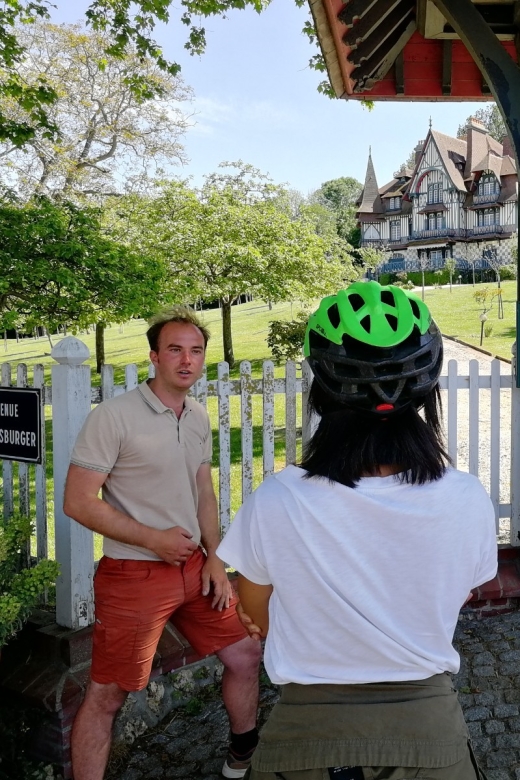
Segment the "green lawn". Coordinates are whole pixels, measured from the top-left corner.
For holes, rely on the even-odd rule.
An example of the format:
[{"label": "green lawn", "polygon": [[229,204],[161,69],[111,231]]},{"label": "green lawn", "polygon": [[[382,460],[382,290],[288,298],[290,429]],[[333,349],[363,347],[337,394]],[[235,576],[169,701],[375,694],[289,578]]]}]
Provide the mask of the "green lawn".
[{"label": "green lawn", "polygon": [[[492,290],[496,289],[496,283],[477,284],[475,288],[470,285],[453,285],[452,292],[447,286],[440,289],[428,288],[425,292],[425,300],[444,335],[458,338],[472,345],[479,346],[481,325],[479,317],[484,308],[473,299],[474,291],[488,288]],[[491,310],[487,314],[486,326],[492,326],[492,332],[489,337],[484,337],[483,348],[500,357],[511,359],[511,347],[515,339],[515,318],[516,282],[512,281],[501,282],[504,314],[504,319],[498,319],[498,309],[496,298]],[[414,291],[420,295],[420,288]]]},{"label": "green lawn", "polygon": [[[260,302],[253,302],[233,307],[232,323],[236,366],[232,373],[233,378],[239,377],[239,363],[243,360],[251,360],[254,376],[261,376],[261,362],[271,357],[265,340],[270,319],[291,319],[291,304],[275,304],[270,312],[268,305]],[[141,380],[146,377],[149,363],[146,335],[147,323],[143,320],[133,320],[123,326],[114,325],[106,330],[105,340],[106,362],[114,366],[116,383],[124,383],[124,366],[133,363],[137,364]],[[7,340],[7,350],[4,342],[0,342],[0,362],[11,362],[14,377],[18,363],[25,363],[30,367],[38,363],[43,364],[50,381],[50,367],[54,362],[50,355],[51,347],[47,337],[34,338],[30,337],[17,342],[13,339]],[[202,312],[201,317],[209,327],[212,335],[208,345],[207,358],[208,378],[212,379],[217,377],[217,363],[223,359],[220,309],[209,309]],[[95,352],[94,333],[79,332],[76,336],[86,343],[91,352],[90,364],[93,370],[93,384],[99,384],[99,378],[95,373]],[[294,316],[301,310],[301,304],[294,304],[292,308]],[[63,336],[51,335],[54,345]],[[279,369],[278,376],[283,375]]]}]

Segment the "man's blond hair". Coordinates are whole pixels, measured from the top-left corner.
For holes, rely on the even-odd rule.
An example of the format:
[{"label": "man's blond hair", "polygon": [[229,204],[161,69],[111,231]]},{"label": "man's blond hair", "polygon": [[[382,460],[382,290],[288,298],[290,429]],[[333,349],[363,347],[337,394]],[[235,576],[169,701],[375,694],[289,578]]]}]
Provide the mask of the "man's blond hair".
[{"label": "man's blond hair", "polygon": [[160,334],[164,326],[169,323],[179,323],[192,325],[199,329],[204,339],[204,348],[206,348],[211,333],[201,321],[194,310],[190,307],[185,305],[175,305],[177,306],[162,310],[152,317],[149,321],[149,327],[146,333],[151,351],[157,352]]}]

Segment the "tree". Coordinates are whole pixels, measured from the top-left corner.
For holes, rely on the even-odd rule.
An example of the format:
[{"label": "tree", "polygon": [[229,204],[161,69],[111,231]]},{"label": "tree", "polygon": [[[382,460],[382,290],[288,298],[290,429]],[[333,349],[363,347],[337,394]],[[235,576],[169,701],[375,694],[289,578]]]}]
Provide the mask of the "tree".
[{"label": "tree", "polygon": [[422,252],[424,253],[419,253],[418,264],[421,272],[422,296],[422,300],[425,301],[425,272],[429,269],[430,265],[430,260],[426,253]]},{"label": "tree", "polygon": [[501,143],[508,132],[497,104],[491,104],[484,108],[477,109],[472,116],[468,117],[464,123],[459,126],[457,133],[457,138],[464,138],[467,133],[467,126],[469,121],[474,117],[484,125],[491,136]]},{"label": "tree", "polygon": [[374,246],[365,246],[359,250],[363,267],[367,270],[376,275],[380,266],[385,262],[386,254],[384,249]]},{"label": "tree", "polygon": [[[19,32],[39,20],[49,18],[49,0],[7,0],[0,11],[0,97],[16,104],[24,116],[7,117],[0,107],[0,140],[20,148],[42,131],[50,138],[58,140],[59,130],[48,113],[49,107],[57,98],[57,93],[44,76],[34,84],[27,84],[20,71],[26,52]],[[93,0],[85,16],[93,29],[103,35],[105,55],[112,58],[122,59],[134,52],[140,62],[154,62],[166,76],[176,77],[181,67],[176,63],[167,61],[152,36],[156,22],[168,23],[173,0]],[[193,54],[201,55],[206,45],[205,29],[200,24],[201,19],[217,15],[224,16],[229,9],[252,6],[258,13],[268,4],[267,0],[205,0],[204,4],[196,0],[181,0],[182,13],[179,20],[187,31],[188,37],[185,47]],[[137,98],[150,93],[145,74],[137,73],[129,79],[128,86]],[[159,84],[155,96],[162,96]]]},{"label": "tree", "polygon": [[362,192],[362,185],[355,179],[351,177],[341,177],[323,183],[320,188],[313,193],[310,200],[328,208],[333,212],[336,218],[337,230],[338,235],[348,242],[352,244],[352,237],[356,227],[356,202]]},{"label": "tree", "polygon": [[319,236],[312,221],[304,216],[293,218],[279,205],[283,200],[283,188],[274,185],[270,179],[251,166],[240,163],[222,165],[228,172],[218,172],[207,177],[204,185],[197,193],[181,182],[164,183],[161,193],[133,215],[139,227],[134,229],[147,249],[151,242],[153,250],[171,264],[171,292],[180,300],[218,300],[221,308],[225,360],[233,367],[234,363],[231,322],[232,304],[246,291],[268,301],[303,300],[333,291],[354,273],[344,244],[337,237]]},{"label": "tree", "polygon": [[456,267],[456,259],[449,257],[445,259],[445,267],[449,274],[450,294],[452,291],[452,280]]},{"label": "tree", "polygon": [[[17,31],[18,39],[25,49],[24,59],[18,70],[25,83],[35,85],[43,79],[56,92],[56,99],[47,112],[49,118],[59,130],[59,138],[50,138],[47,130],[37,129],[21,150],[13,143],[0,143],[0,173],[5,183],[21,197],[27,198],[36,193],[76,200],[120,191],[128,180],[154,168],[185,160],[180,140],[187,127],[187,118],[177,105],[191,95],[180,78],[163,73],[155,63],[141,60],[135,51],[120,59],[105,53],[107,38],[98,33],[88,32],[80,26],[58,26],[40,22]],[[27,112],[10,99],[0,97],[0,111],[12,121],[27,121]],[[137,94],[132,86],[137,78],[142,90]]]},{"label": "tree", "polygon": [[164,289],[167,270],[164,265],[107,237],[101,226],[99,210],[91,207],[81,209],[68,202],[56,204],[45,198],[20,206],[0,205],[0,329],[23,327],[29,330],[44,324],[49,330],[65,324],[74,330],[96,323],[124,321],[133,316],[148,316],[156,309]]}]

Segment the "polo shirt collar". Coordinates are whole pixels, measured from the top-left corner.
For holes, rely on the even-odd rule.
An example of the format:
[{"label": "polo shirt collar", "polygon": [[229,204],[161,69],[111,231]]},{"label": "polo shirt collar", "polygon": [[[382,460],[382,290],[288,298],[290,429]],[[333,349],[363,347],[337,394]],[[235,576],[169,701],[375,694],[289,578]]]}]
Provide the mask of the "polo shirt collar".
[{"label": "polo shirt collar", "polygon": [[[146,380],[138,385],[138,390],[147,404],[153,408],[158,413],[162,413],[171,411],[170,407],[165,406],[155,393],[151,389],[148,383],[148,380]],[[188,395],[184,401],[184,411],[191,411],[193,407],[193,400]]]}]

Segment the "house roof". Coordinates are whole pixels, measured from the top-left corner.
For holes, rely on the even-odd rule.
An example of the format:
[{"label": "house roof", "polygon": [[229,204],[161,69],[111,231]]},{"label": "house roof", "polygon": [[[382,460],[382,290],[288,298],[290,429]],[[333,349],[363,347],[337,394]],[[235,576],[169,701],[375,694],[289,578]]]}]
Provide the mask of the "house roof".
[{"label": "house roof", "polygon": [[465,191],[466,187],[460,166],[465,160],[467,148],[467,143],[461,139],[454,138],[431,129],[430,133],[435,143],[446,171],[448,175],[457,189]]},{"label": "house roof", "polygon": [[366,214],[380,214],[384,211],[378,188],[376,176],[370,151],[368,161],[364,187],[358,201],[359,205],[358,213]]}]

